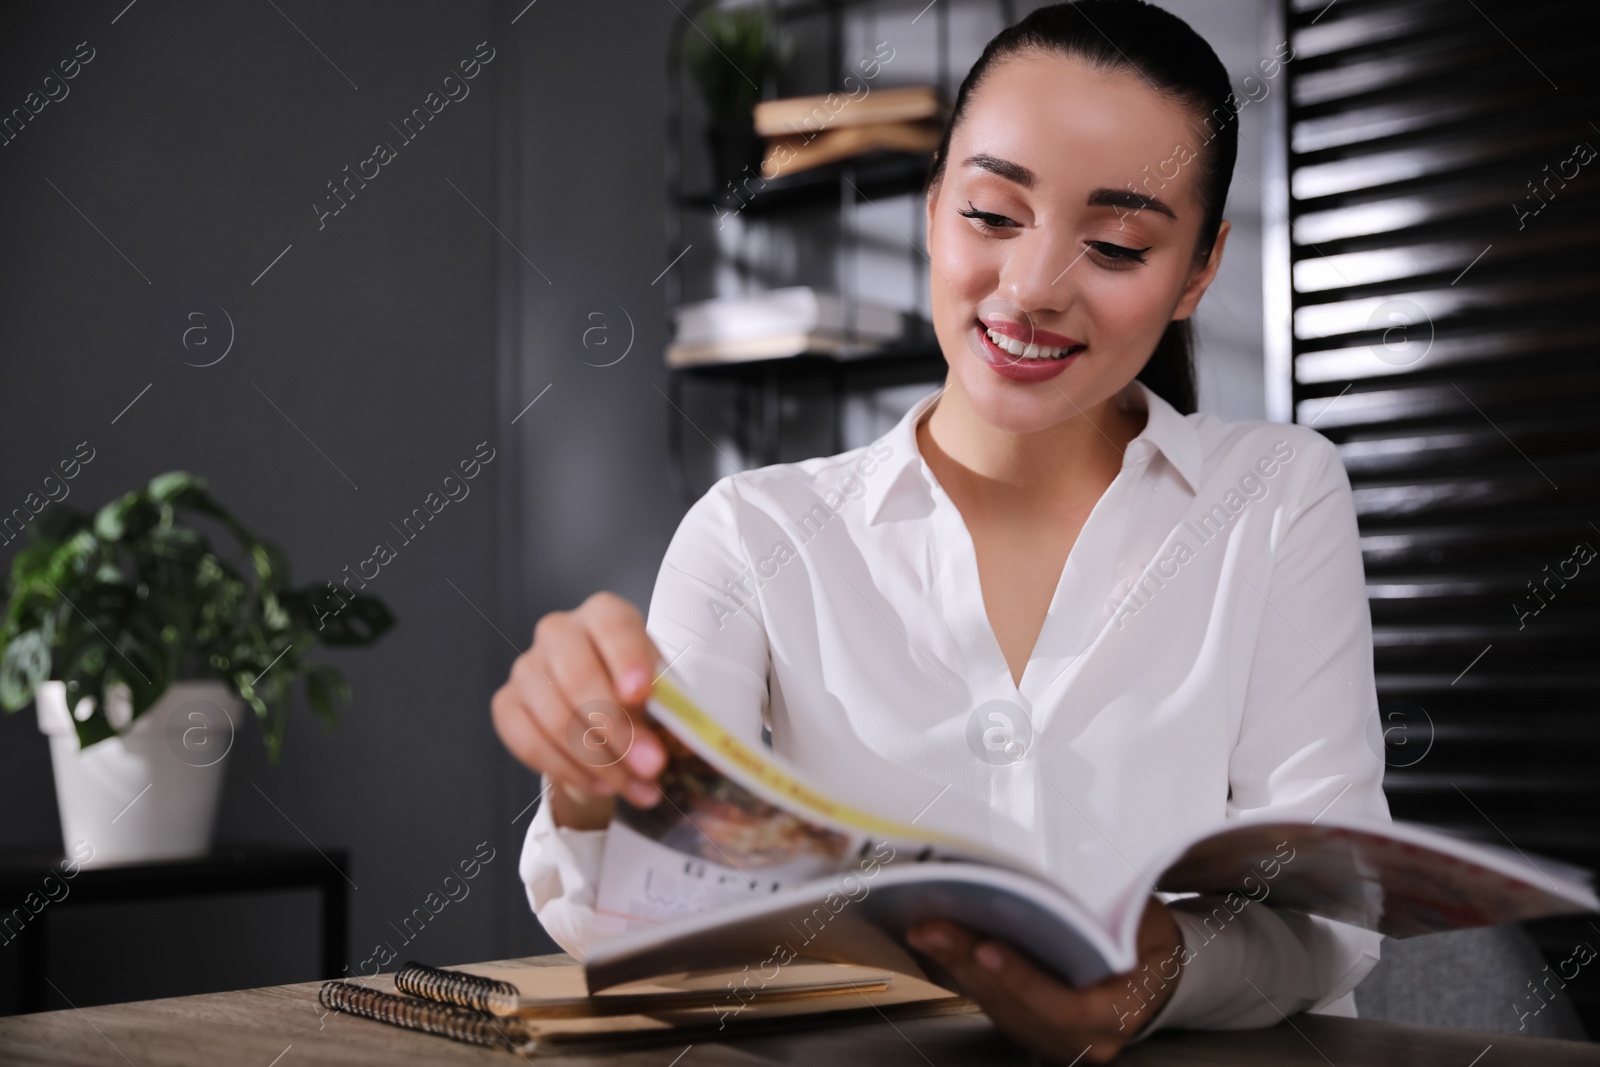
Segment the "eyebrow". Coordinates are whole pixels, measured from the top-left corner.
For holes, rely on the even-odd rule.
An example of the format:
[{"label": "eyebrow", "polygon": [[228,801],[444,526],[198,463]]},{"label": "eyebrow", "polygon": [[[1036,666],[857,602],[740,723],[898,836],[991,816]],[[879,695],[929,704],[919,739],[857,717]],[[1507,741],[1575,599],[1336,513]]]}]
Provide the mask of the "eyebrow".
[{"label": "eyebrow", "polygon": [[1036,180],[1033,172],[1022,165],[987,154],[981,153],[965,159],[964,165],[978,167],[1029,189],[1033,188]]},{"label": "eyebrow", "polygon": [[[1102,187],[1092,190],[1086,202],[1091,207],[1112,207],[1151,211],[1176,219],[1175,211],[1161,199],[1129,189],[1123,190]],[[1031,170],[1019,164],[983,153],[965,159],[962,165],[978,167],[1028,189],[1034,188],[1037,178]]]},{"label": "eyebrow", "polygon": [[1089,193],[1088,204],[1092,207],[1112,207],[1129,208],[1135,210],[1150,210],[1176,220],[1175,212],[1164,202],[1156,197],[1140,193],[1130,189],[1122,190],[1107,188],[1098,188]]}]

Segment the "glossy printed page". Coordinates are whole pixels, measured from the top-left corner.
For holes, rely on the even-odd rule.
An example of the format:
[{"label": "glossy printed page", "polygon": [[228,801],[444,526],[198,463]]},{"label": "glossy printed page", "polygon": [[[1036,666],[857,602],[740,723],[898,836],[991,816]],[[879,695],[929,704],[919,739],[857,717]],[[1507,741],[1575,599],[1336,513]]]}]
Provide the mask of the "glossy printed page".
[{"label": "glossy printed page", "polygon": [[606,840],[596,910],[609,925],[622,930],[641,923],[658,923],[729,906],[844,870],[858,853],[871,850],[870,839],[821,825],[774,805],[717,770],[669,731],[661,732],[668,761],[658,780],[663,799],[651,808],[638,808],[619,800]]},{"label": "glossy printed page", "polygon": [[1375,827],[1331,821],[1323,823],[1265,823],[1240,825],[1212,835],[1189,847],[1159,880],[1163,891],[1224,894],[1224,906],[1236,912],[1252,901],[1302,911],[1400,937],[1600,909],[1585,870],[1459,840],[1426,828],[1400,823]]},{"label": "glossy printed page", "polygon": [[661,679],[649,704],[669,760],[658,781],[664,798],[652,808],[637,808],[619,799],[606,839],[595,908],[606,936],[734,906],[834,875],[866,872],[887,863],[967,860],[1019,870],[1018,865],[980,846],[941,833],[890,820],[841,804],[806,782],[778,758],[743,743],[666,679]]}]

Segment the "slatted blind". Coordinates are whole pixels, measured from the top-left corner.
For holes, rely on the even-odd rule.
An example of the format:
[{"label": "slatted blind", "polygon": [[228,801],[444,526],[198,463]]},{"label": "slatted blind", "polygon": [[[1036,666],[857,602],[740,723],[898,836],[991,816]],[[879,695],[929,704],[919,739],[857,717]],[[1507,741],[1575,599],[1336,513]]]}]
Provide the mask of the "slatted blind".
[{"label": "slatted blind", "polygon": [[[1598,5],[1587,0],[1286,0],[1285,22],[1295,58],[1285,67],[1290,336],[1287,345],[1293,416],[1336,442],[1355,487],[1374,625],[1380,706],[1388,736],[1386,788],[1395,817],[1440,825],[1492,843],[1600,867],[1600,499],[1600,128],[1599,55],[1589,25]],[[1548,952],[1561,953],[1567,931],[1541,928]]]}]

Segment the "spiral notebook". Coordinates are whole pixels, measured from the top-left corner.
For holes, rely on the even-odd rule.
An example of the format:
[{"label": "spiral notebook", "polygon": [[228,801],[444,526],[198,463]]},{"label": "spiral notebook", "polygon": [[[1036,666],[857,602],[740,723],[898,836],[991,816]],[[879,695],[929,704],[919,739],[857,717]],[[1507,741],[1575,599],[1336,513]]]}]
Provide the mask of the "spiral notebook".
[{"label": "spiral notebook", "polygon": [[583,1052],[685,1040],[704,1040],[814,1026],[976,1011],[974,1003],[918,978],[860,967],[795,961],[769,974],[753,970],[684,973],[627,985],[596,995],[586,995],[581,966],[512,962],[446,970],[409,962],[394,975],[392,993],[382,975],[368,982],[337,980],[324,983],[317,996],[323,1008],[470,1043],[522,1052]]}]

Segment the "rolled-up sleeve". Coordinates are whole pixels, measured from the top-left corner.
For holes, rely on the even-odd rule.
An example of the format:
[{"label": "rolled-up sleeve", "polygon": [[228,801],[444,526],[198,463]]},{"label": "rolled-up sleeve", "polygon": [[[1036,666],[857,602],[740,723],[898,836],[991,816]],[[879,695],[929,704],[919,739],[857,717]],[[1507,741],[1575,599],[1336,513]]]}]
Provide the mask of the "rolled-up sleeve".
[{"label": "rolled-up sleeve", "polygon": [[[1302,1010],[1354,1016],[1352,989],[1378,962],[1380,934],[1320,918],[1252,904],[1233,914],[1221,896],[1206,895],[1169,903],[1184,944],[1182,973],[1172,996],[1148,1028],[1239,1029],[1271,1026]],[[1218,914],[1230,916],[1221,923],[1212,918]]]},{"label": "rolled-up sleeve", "polygon": [[[767,674],[768,644],[759,599],[759,584],[741,543],[736,475],[720,479],[685,514],[664,556],[647,613],[646,629],[675,680],[726,727],[751,741],[758,741],[768,702]],[[595,909],[606,830],[581,831],[555,826],[547,801],[541,803],[529,827],[518,868],[531,907],[553,941],[581,960],[595,944],[611,933],[611,925]]]},{"label": "rolled-up sleeve", "polygon": [[[1230,762],[1227,819],[1240,821],[1313,820],[1324,816],[1387,822],[1391,816],[1382,790],[1384,764],[1377,715],[1371,624],[1353,500],[1348,478],[1333,446],[1314,431],[1295,432],[1296,461],[1307,464],[1299,499],[1277,512],[1270,579],[1264,583],[1247,577],[1237,595],[1255,598],[1263,606],[1238,734]],[[1145,1032],[1163,1028],[1231,1029],[1270,1026],[1301,1010],[1354,1015],[1353,989],[1378,961],[1381,934],[1334,921],[1250,903],[1215,930],[1202,922],[1222,907],[1222,898],[1199,896],[1169,902],[1185,944],[1181,974],[1173,995]]]},{"label": "rolled-up sleeve", "polygon": [[555,825],[548,802],[541,802],[528,829],[518,867],[531,907],[548,935],[564,950],[579,959],[585,958],[597,935],[594,911],[601,855],[606,834],[604,830],[576,830]]}]

